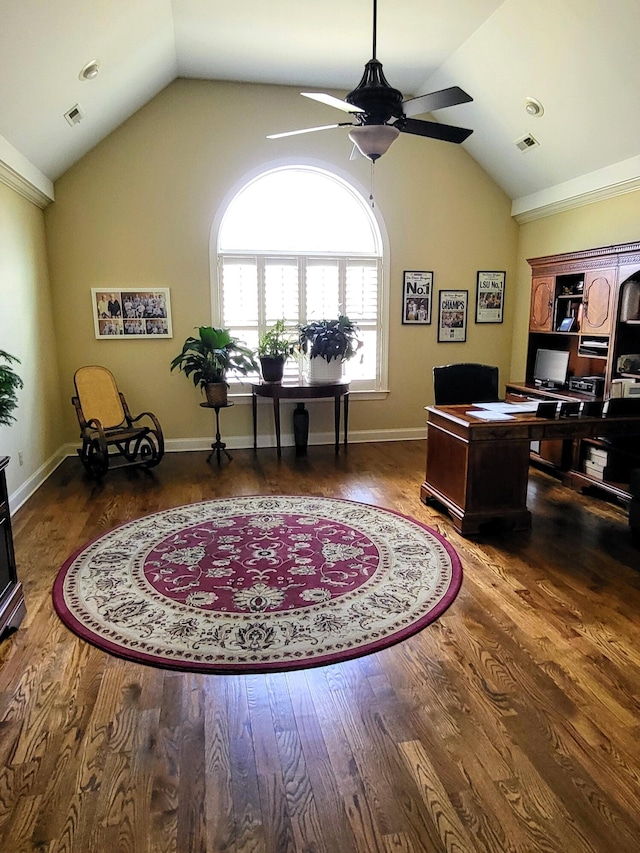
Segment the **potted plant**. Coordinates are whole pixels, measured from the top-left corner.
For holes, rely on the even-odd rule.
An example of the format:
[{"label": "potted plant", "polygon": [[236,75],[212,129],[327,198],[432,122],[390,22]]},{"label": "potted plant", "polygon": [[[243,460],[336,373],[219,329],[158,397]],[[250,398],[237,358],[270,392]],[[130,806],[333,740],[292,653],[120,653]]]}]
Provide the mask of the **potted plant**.
[{"label": "potted plant", "polygon": [[258,369],[252,352],[244,343],[231,336],[229,330],[207,326],[202,326],[198,328],[199,336],[186,338],[181,352],[171,361],[171,371],[177,368],[191,378],[195,387],[199,386],[205,393],[209,404],[213,406],[225,406],[227,402],[227,394],[228,384],[226,380],[227,373],[231,371],[243,375]]},{"label": "potted plant", "polygon": [[11,365],[20,362],[17,358],[1,350],[0,351],[0,361],[4,361],[5,365],[0,363],[0,425],[10,425],[15,419],[12,413],[17,406],[17,391],[23,387],[23,383],[19,376],[12,370]]},{"label": "potted plant", "polygon": [[302,352],[309,355],[309,381],[313,384],[324,384],[341,381],[343,362],[354,357],[362,345],[357,325],[345,315],[340,315],[338,319],[313,321],[299,327],[299,344]]},{"label": "potted plant", "polygon": [[284,319],[280,319],[260,337],[257,352],[261,367],[262,375],[264,382],[273,383],[281,382],[284,374],[285,361],[295,352],[296,341],[291,339],[286,329]]}]

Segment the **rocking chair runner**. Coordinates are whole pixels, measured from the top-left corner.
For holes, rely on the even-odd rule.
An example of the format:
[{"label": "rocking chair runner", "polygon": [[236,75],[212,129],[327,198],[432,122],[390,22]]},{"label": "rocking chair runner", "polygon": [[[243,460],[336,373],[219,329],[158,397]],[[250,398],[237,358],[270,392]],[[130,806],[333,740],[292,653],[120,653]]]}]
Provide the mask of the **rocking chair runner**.
[{"label": "rocking chair runner", "polygon": [[[153,467],[160,462],[164,454],[164,443],[162,429],[155,415],[146,411],[132,418],[124,397],[118,390],[114,377],[108,369],[98,366],[87,366],[77,370],[74,376],[76,395],[72,399],[81,429],[82,446],[78,451],[82,464],[91,476],[101,478],[109,468],[111,459],[121,457],[123,461],[114,467],[135,466]],[[152,425],[138,423],[146,418]]]}]

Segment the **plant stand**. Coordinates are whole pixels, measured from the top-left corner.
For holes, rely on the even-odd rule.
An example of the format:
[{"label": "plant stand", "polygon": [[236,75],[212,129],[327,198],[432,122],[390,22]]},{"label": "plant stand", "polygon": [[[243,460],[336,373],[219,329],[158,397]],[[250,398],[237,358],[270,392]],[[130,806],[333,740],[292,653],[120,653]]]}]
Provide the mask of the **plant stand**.
[{"label": "plant stand", "polygon": [[212,449],[207,458],[207,463],[209,463],[214,455],[216,455],[218,465],[221,465],[221,453],[224,453],[231,462],[233,458],[226,449],[226,444],[221,441],[221,435],[219,425],[219,412],[221,408],[228,408],[233,406],[234,402],[228,402],[221,404],[199,403],[202,408],[213,408],[215,412],[216,428],[215,442],[211,446]]}]

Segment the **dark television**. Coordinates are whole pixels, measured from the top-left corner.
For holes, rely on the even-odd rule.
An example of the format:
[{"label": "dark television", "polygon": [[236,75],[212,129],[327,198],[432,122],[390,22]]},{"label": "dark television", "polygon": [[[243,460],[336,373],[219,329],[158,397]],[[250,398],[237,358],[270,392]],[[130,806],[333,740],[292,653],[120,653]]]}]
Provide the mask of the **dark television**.
[{"label": "dark television", "polygon": [[569,352],[563,351],[543,349],[538,349],[535,362],[533,377],[535,384],[544,387],[558,388],[566,385],[568,372]]}]

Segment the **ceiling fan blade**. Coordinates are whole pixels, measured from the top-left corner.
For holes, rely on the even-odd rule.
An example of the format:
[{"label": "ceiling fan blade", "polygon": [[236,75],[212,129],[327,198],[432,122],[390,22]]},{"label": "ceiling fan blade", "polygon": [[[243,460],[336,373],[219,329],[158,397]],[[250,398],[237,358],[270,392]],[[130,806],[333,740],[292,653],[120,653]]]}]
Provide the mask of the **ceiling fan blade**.
[{"label": "ceiling fan blade", "polygon": [[322,93],[314,93],[302,92],[301,95],[307,97],[349,113],[362,113],[364,110],[345,101],[339,99],[328,94]]},{"label": "ceiling fan blade", "polygon": [[441,90],[404,101],[402,105],[405,116],[413,116],[431,112],[439,109],[473,101],[473,98],[470,96],[459,87],[455,86]]},{"label": "ceiling fan blade", "polygon": [[276,139],[296,135],[336,128],[342,126],[351,125],[351,123],[338,123],[335,124],[320,126],[273,134],[267,135],[267,139]]},{"label": "ceiling fan blade", "polygon": [[397,123],[398,129],[402,132],[459,144],[463,142],[473,131],[472,130],[434,122],[412,119],[407,119]]}]

